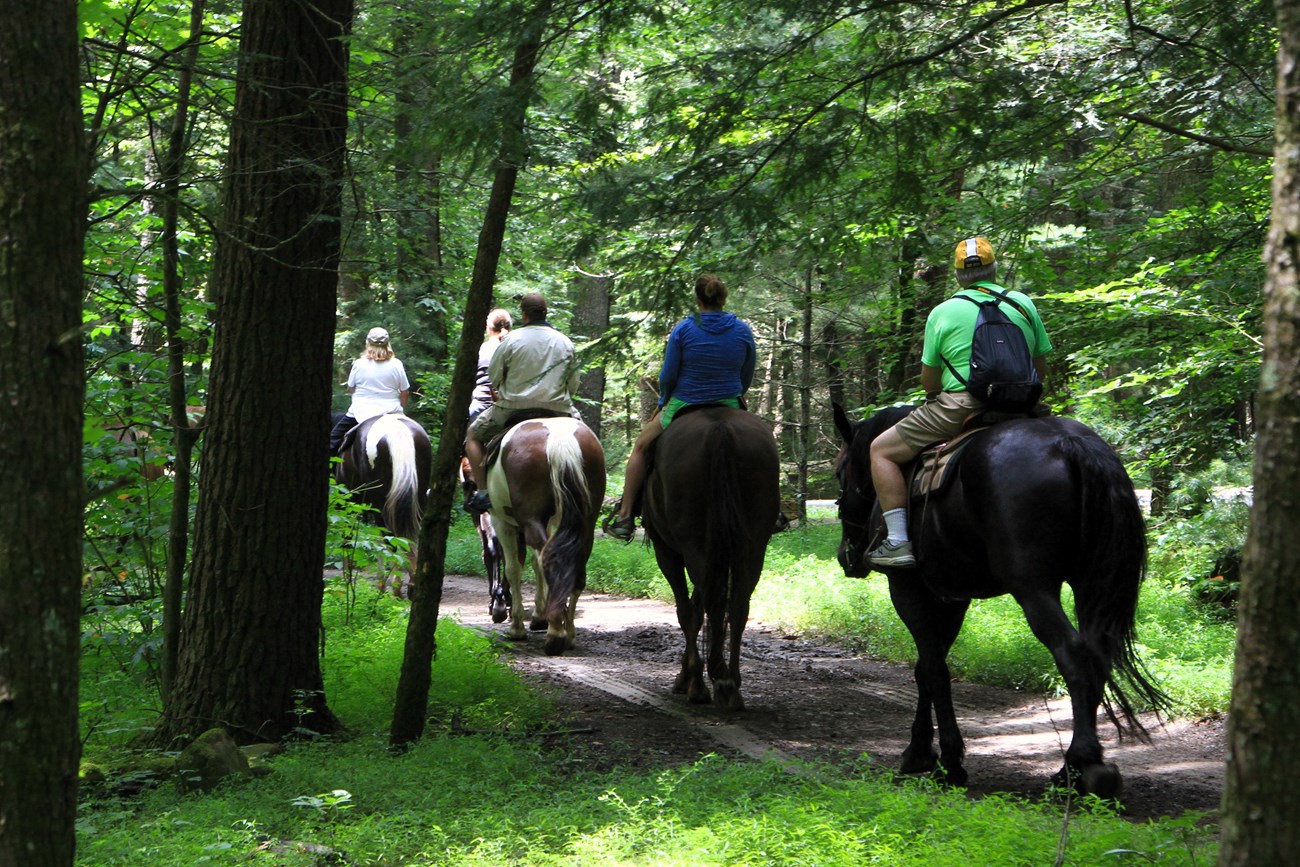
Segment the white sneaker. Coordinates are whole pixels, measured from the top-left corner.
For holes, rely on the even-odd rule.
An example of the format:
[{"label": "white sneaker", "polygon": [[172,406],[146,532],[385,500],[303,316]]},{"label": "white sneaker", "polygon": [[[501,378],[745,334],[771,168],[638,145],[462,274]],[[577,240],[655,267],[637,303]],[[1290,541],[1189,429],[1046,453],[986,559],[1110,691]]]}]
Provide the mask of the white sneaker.
[{"label": "white sneaker", "polygon": [[915,566],[916,562],[914,557],[910,540],[894,543],[887,539],[882,544],[868,554],[868,558],[873,565],[880,566]]}]

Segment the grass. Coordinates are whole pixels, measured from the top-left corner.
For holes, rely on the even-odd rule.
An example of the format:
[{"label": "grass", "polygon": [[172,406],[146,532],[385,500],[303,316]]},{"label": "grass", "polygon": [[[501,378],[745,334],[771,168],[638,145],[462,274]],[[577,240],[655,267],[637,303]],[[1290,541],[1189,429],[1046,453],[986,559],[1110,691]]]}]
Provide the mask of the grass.
[{"label": "grass", "polygon": [[[446,620],[440,626],[429,735],[403,755],[387,751],[385,735],[405,627],[405,607],[386,597],[364,596],[353,605],[337,592],[326,601],[327,652],[323,663],[331,705],[351,727],[347,737],[294,745],[269,762],[270,774],[222,785],[207,795],[184,794],[166,783],[129,798],[91,789],[80,813],[78,863],[84,867],[345,863],[353,865],[576,865],[611,864],[938,865],[1055,863],[1072,865],[1151,860],[1173,865],[1211,863],[1214,846],[1198,815],[1147,824],[1128,823],[1095,804],[1067,815],[1061,804],[992,797],[975,801],[919,783],[896,784],[864,755],[851,773],[807,764],[791,770],[770,762],[734,762],[714,756],[685,767],[593,773],[574,765],[564,745],[548,747],[520,733],[550,722],[553,708],[495,657],[487,638]],[[133,695],[143,708],[151,701],[136,681],[102,677],[119,668],[115,656],[88,655],[86,690],[98,700],[104,685],[120,707]],[[87,740],[88,757],[111,761],[122,745],[102,726]],[[497,734],[455,735],[448,724],[454,716],[470,728]]]},{"label": "grass", "polygon": [[[84,788],[77,863],[83,867],[256,864],[455,865],[647,864],[904,865],[1160,863],[1182,865],[1213,863],[1215,827],[1197,814],[1142,824],[1123,821],[1097,803],[1067,812],[1061,804],[990,796],[976,801],[917,782],[895,783],[863,755],[853,773],[809,764],[791,770],[769,762],[736,762],[714,757],[683,767],[597,773],[576,765],[560,737],[541,742],[524,734],[557,722],[553,705],[501,663],[487,638],[445,619],[440,626],[426,738],[400,756],[385,749],[407,618],[404,602],[335,580],[326,592],[324,673],[331,706],[350,728],[344,737],[293,745],[269,763],[272,773],[227,784],[206,795],[184,794],[167,782],[127,798],[111,785],[130,760],[130,739],[149,728],[159,708],[148,674],[151,616],[88,617],[83,662],[83,718],[87,761],[109,768],[109,784]],[[834,560],[837,526],[818,524],[775,536],[754,602],[754,616],[810,634],[830,636],[880,658],[909,661],[913,651],[880,578],[845,579]],[[1145,659],[1188,716],[1226,708],[1233,646],[1231,627],[1196,603],[1186,585],[1154,573],[1144,589],[1139,628]],[[1001,598],[975,604],[953,656],[954,671],[964,679],[1050,691],[1056,688],[1052,661],[1030,634],[1015,603]],[[668,598],[649,549],[600,539],[590,565],[593,590]],[[478,546],[467,521],[457,521],[448,547],[448,572],[479,572]]]}]

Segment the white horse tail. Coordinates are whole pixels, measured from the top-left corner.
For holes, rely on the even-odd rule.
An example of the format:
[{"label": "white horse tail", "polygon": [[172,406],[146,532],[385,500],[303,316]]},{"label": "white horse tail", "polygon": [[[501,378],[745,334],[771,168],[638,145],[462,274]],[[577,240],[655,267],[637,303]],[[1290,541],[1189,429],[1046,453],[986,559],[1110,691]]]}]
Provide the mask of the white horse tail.
[{"label": "white horse tail", "polygon": [[578,421],[566,425],[560,420],[549,420],[546,447],[555,512],[553,529],[542,555],[543,567],[551,586],[551,600],[560,600],[561,605],[574,590],[575,566],[579,565],[586,516],[592,513],[590,492],[587,483],[581,446],[576,436]]},{"label": "white horse tail", "polygon": [[367,461],[373,469],[378,457],[381,443],[386,446],[390,465],[391,477],[388,494],[383,509],[383,523],[394,534],[407,538],[416,538],[423,515],[420,503],[414,436],[403,415],[394,413],[379,417],[371,426],[366,445]]}]

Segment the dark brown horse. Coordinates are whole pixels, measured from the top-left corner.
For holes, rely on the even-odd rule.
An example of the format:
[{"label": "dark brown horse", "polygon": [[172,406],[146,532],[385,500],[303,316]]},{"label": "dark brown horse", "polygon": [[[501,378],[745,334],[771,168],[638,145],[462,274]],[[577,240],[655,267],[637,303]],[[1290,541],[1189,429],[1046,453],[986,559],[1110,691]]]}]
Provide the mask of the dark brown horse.
[{"label": "dark brown horse", "polygon": [[603,450],[594,433],[580,421],[567,417],[525,420],[509,428],[503,435],[496,460],[487,468],[487,485],[492,504],[491,519],[502,546],[511,597],[510,639],[525,639],[521,583],[527,549],[532,549],[537,588],[532,629],[548,631],[544,646],[547,655],[559,655],[574,646],[576,605],[586,582],[586,566],[593,546],[596,518],[603,499],[606,477]]},{"label": "dark brown horse", "polygon": [[[696,640],[707,617],[708,669],[715,703],[727,711],[742,711],[740,648],[751,596],[762,570],[766,549],[780,510],[778,451],[771,431],[758,417],[746,411],[724,407],[707,407],[680,413],[656,441],[655,466],[646,483],[642,524],[654,547],[657,562],[674,593],[678,617],[686,645],[673,692],[684,692],[692,703],[707,703],[711,696],[703,680],[703,666]],[[688,573],[693,589],[687,587]]]},{"label": "dark brown horse", "polygon": [[379,524],[394,535],[413,540],[417,538],[428,491],[433,450],[427,434],[420,425],[405,415],[392,413],[367,420],[350,432],[341,452],[342,459],[335,470],[338,481],[349,488],[354,499],[374,509]]},{"label": "dark brown horse", "polygon": [[[1019,603],[1035,636],[1050,650],[1071,697],[1074,734],[1055,782],[1108,798],[1117,798],[1122,780],[1116,766],[1105,763],[1096,728],[1099,704],[1121,731],[1146,736],[1128,691],[1156,710],[1167,706],[1167,699],[1148,679],[1135,651],[1135,616],[1145,565],[1144,523],[1132,483],[1116,453],[1089,428],[1071,419],[1050,417],[1005,421],[975,435],[963,449],[953,482],[921,504],[912,504],[909,525],[917,560],[916,568],[885,567],[892,603],[917,644],[917,711],[900,769],[905,773],[933,773],[952,784],[965,785],[964,746],[954,711],[946,659],[972,600],[1010,594]],[[837,404],[834,419],[845,444],[836,460],[842,529],[839,559],[846,575],[861,578],[873,568],[865,557],[884,530],[870,474],[870,443],[912,409],[908,407],[886,409],[864,421],[851,422]],[[1077,629],[1064,612],[1061,600],[1063,582],[1073,587]],[[939,754],[933,748],[935,719],[939,727]]]}]

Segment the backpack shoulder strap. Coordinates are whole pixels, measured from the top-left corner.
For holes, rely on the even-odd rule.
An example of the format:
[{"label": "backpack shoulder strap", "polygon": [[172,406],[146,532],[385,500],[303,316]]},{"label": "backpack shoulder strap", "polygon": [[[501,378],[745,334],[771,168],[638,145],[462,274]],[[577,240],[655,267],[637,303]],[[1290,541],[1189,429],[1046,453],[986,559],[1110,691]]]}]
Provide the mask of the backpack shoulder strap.
[{"label": "backpack shoulder strap", "polygon": [[[940,359],[947,368],[958,381],[964,386],[969,387],[968,382],[944,356],[940,354]],[[957,293],[950,298],[965,300],[981,308],[986,304],[997,304],[996,300],[986,302],[982,302],[963,294]]]},{"label": "backpack shoulder strap", "polygon": [[[1032,318],[1023,306],[1010,297],[1009,290],[990,282],[980,281],[970,285],[996,298],[992,303],[997,303],[997,299],[1005,301],[1016,310],[1027,320],[1033,322]],[[958,298],[967,296],[954,296]]]}]

